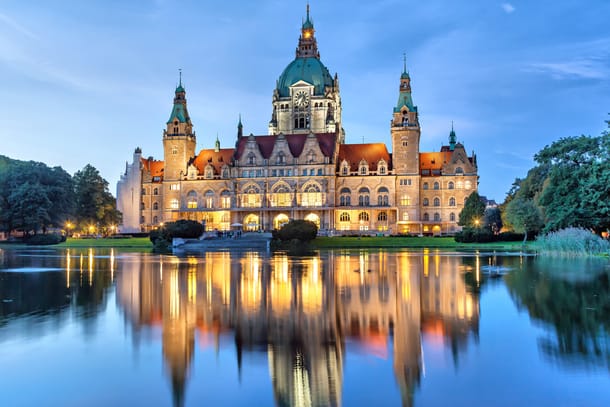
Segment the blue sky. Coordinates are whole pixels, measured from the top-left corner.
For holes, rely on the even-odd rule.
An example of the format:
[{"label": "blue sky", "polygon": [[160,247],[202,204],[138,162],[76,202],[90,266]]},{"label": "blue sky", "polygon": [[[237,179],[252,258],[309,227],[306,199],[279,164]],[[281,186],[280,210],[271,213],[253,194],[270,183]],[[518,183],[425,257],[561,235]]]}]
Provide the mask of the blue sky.
[{"label": "blue sky", "polygon": [[[224,148],[234,146],[238,114],[242,114],[245,133],[266,134],[275,82],[294,55],[306,2],[289,0],[233,1],[105,0],[93,1],[3,0],[0,5],[0,90],[2,99],[0,141],[0,155],[60,165],[72,174],[89,163],[99,169],[112,190],[136,146],[142,147],[144,155],[162,159],[161,134],[171,110],[174,88],[181,68],[199,149],[212,147],[217,133]],[[481,194],[502,202],[515,177],[523,177],[533,164],[532,155],[559,137],[601,133],[610,108],[610,0],[427,1],[387,0],[359,2],[311,0],[311,11],[323,64],[339,76],[347,143],[390,142],[389,125],[405,51],[422,128],[421,151],[437,151],[446,140],[453,120],[459,141],[478,156]]]}]

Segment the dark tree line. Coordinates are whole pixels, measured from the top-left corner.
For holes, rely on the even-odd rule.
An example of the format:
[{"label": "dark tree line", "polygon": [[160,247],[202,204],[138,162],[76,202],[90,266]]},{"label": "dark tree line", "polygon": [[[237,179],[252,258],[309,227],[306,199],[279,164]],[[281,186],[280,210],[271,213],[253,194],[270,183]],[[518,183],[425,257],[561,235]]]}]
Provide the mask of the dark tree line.
[{"label": "dark tree line", "polygon": [[120,222],[120,214],[116,209],[115,200],[108,190],[108,184],[92,166],[88,165],[73,177],[59,166],[51,168],[42,163],[32,161],[26,162],[0,156],[0,231],[9,232],[22,232],[25,236],[45,233],[50,229],[64,229],[68,224],[75,232],[93,225],[100,228]]},{"label": "dark tree line", "polygon": [[526,178],[515,180],[502,208],[504,223],[521,232],[552,231],[572,226],[594,230],[597,234],[610,229],[610,131],[605,131],[598,137],[584,136],[562,138],[545,147],[534,156],[537,165],[529,171]]}]

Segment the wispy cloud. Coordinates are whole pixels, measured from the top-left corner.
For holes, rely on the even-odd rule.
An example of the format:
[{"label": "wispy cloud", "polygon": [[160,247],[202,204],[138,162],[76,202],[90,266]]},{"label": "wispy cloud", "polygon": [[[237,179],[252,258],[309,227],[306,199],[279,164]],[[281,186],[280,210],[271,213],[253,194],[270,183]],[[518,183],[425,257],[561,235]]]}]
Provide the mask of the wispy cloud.
[{"label": "wispy cloud", "polygon": [[10,27],[15,30],[31,39],[38,40],[39,38],[38,36],[8,16],[4,14],[0,13],[0,22]]},{"label": "wispy cloud", "polygon": [[560,62],[538,63],[534,63],[529,66],[528,70],[532,72],[544,73],[549,74],[552,78],[557,80],[570,79],[593,79],[597,80],[606,79],[609,77],[608,69],[603,62],[596,58],[583,58],[570,61]]},{"label": "wispy cloud", "polygon": [[501,6],[505,13],[510,14],[514,12],[515,11],[515,7],[510,3],[502,3]]}]

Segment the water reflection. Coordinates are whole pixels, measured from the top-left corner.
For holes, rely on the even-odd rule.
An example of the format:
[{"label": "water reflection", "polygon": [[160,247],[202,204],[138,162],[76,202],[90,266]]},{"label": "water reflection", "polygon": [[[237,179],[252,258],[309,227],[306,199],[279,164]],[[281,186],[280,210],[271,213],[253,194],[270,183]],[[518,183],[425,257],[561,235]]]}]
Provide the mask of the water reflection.
[{"label": "water reflection", "polygon": [[513,273],[507,276],[506,282],[514,299],[519,307],[527,309],[530,317],[551,328],[538,341],[542,353],[555,362],[571,367],[600,366],[610,370],[610,271],[606,260],[594,259],[585,260],[581,259],[571,260],[553,258],[543,259],[534,262],[533,266],[518,273]]},{"label": "water reflection", "polygon": [[341,404],[345,346],[382,358],[393,357],[394,374],[400,388],[404,405],[411,405],[422,374],[422,334],[438,345],[450,344],[455,356],[466,345],[468,336],[478,332],[479,310],[478,297],[463,280],[463,258],[426,253],[422,254],[345,251],[295,259],[280,253],[267,259],[256,253],[232,254],[227,252],[206,254],[203,258],[178,259],[173,257],[152,258],[148,256],[135,257],[124,263],[116,281],[117,300],[136,333],[144,326],[158,326],[162,329],[163,354],[176,406],[183,403],[186,384],[194,354],[196,336],[212,334],[216,341],[220,341],[220,332],[233,332],[237,357],[235,363],[241,367],[243,352],[266,353],[277,405],[337,406]]}]

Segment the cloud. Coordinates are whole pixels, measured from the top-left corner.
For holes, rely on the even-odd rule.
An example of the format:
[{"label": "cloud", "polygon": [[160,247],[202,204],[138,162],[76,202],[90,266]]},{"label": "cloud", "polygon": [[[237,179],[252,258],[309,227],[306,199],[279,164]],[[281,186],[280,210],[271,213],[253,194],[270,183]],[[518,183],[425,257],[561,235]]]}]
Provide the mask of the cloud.
[{"label": "cloud", "polygon": [[545,73],[550,75],[554,79],[558,80],[567,79],[587,79],[602,80],[608,78],[608,70],[604,63],[596,58],[583,58],[577,60],[562,62],[536,63],[530,64],[527,70],[531,72]]},{"label": "cloud", "polygon": [[37,40],[40,38],[39,37],[20,24],[16,22],[16,21],[4,14],[0,13],[0,23],[3,23],[11,27],[11,28],[28,37],[31,39]]},{"label": "cloud", "polygon": [[512,4],[508,3],[502,3],[501,6],[505,13],[510,14],[514,12],[515,11],[515,7]]}]

